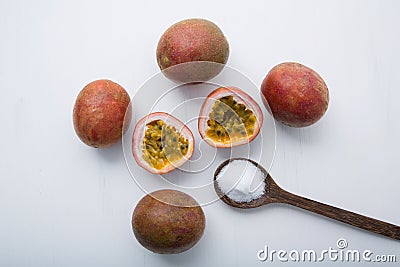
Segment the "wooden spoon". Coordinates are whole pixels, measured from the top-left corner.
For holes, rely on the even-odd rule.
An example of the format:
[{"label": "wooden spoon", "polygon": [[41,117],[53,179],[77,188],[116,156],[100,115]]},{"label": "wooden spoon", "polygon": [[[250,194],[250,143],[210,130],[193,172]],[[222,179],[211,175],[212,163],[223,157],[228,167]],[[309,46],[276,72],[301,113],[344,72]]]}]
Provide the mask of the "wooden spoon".
[{"label": "wooden spoon", "polygon": [[[400,241],[400,227],[392,224],[375,219],[349,211],[322,203],[300,196],[291,193],[279,187],[265,169],[257,163],[251,160],[243,158],[232,158],[222,163],[215,172],[214,177],[214,187],[217,194],[223,202],[233,207],[245,209],[254,208],[272,203],[282,203],[291,205],[319,214],[363,229],[372,232],[396,239]],[[250,162],[260,169],[265,176],[265,187],[264,194],[257,198],[248,202],[236,202],[223,193],[222,192],[218,184],[217,179],[218,175],[222,168],[234,160],[245,160]]]}]

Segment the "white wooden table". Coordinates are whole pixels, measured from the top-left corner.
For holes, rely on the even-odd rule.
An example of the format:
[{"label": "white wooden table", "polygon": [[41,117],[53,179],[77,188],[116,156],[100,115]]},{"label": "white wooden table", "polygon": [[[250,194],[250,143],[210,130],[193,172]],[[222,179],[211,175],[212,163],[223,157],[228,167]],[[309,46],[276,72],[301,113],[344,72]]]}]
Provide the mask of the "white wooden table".
[{"label": "white wooden table", "polygon": [[[220,202],[204,207],[207,223],[204,236],[194,248],[180,255],[156,255],[142,248],[134,238],[130,226],[131,214],[135,205],[144,194],[130,178],[119,143],[111,149],[97,150],[82,145],[75,135],[72,123],[72,110],[76,95],[86,83],[99,78],[109,78],[123,85],[131,93],[158,71],[155,54],[158,38],[169,25],[184,18],[201,17],[214,21],[220,26],[228,38],[231,48],[228,64],[244,73],[258,86],[270,68],[283,61],[297,61],[313,68],[324,78],[330,90],[331,101],[327,114],[316,125],[302,129],[293,129],[277,124],[277,143],[275,160],[271,169],[272,176],[285,189],[307,197],[400,225],[399,124],[400,106],[399,73],[400,51],[400,1],[369,1],[247,1],[243,2],[206,0],[191,3],[172,0],[163,2],[74,0],[70,1],[28,0],[4,1],[0,1],[0,123],[1,127],[0,150],[0,266],[262,266],[283,264],[279,260],[260,262],[256,253],[267,245],[270,250],[312,250],[321,251],[330,247],[337,249],[337,240],[344,237],[350,249],[363,251],[367,249],[377,254],[394,254],[400,262],[400,242],[372,234],[290,207],[277,205],[247,211],[235,210]],[[288,266],[310,265],[289,260]],[[323,266],[339,264],[326,259]]]}]

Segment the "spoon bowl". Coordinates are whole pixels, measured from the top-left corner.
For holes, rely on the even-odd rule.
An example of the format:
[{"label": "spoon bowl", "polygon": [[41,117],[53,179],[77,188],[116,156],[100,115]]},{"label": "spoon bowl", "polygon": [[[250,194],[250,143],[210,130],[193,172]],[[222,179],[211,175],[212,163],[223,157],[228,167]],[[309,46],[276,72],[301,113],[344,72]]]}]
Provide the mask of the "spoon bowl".
[{"label": "spoon bowl", "polygon": [[[399,240],[400,240],[400,227],[396,225],[385,222],[369,217],[329,205],[291,193],[279,187],[267,171],[259,164],[252,160],[244,158],[231,158],[231,159],[224,161],[216,170],[214,174],[214,189],[221,200],[230,206],[237,208],[247,209],[254,208],[273,203],[279,203],[288,204],[336,220],[340,221],[365,230]],[[264,175],[264,191],[262,195],[247,202],[239,202],[234,200],[222,191],[218,183],[218,177],[222,169],[235,160],[247,161],[251,164],[255,165]]]},{"label": "spoon bowl", "polygon": [[[214,174],[214,188],[219,198],[224,202],[229,205],[233,207],[245,209],[256,208],[268,204],[267,201],[268,197],[266,192],[269,192],[270,187],[268,183],[273,182],[272,178],[266,170],[266,169],[252,160],[244,158],[232,158],[225,161],[219,165]],[[258,167],[263,174],[265,178],[265,183],[264,194],[260,197],[252,200],[248,202],[238,202],[229,197],[225,194],[222,191],[218,184],[217,179],[218,175],[222,169],[235,160],[240,160],[247,161],[252,164]]]}]

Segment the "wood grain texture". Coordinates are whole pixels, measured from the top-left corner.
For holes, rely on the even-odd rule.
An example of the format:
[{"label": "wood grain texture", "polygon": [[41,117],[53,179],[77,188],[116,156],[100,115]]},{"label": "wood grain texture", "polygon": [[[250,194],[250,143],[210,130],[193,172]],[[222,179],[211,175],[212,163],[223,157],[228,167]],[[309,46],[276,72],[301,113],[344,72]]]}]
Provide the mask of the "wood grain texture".
[{"label": "wood grain texture", "polygon": [[[216,171],[214,177],[214,187],[217,194],[225,203],[233,207],[245,209],[254,208],[273,203],[282,203],[292,205],[330,218],[365,230],[399,240],[400,240],[400,227],[396,225],[385,222],[369,217],[329,205],[291,193],[279,187],[267,171],[260,165],[252,160],[241,158],[232,158],[222,163]],[[249,202],[236,202],[221,192],[221,191],[216,180],[221,169],[234,160],[246,160],[255,165],[265,174],[265,190],[264,195]]]},{"label": "wood grain texture", "polygon": [[396,225],[385,222],[369,217],[349,211],[326,204],[300,196],[293,194],[282,189],[274,182],[269,175],[269,194],[265,195],[268,202],[265,203],[283,203],[291,205],[325,216],[362,229],[396,239],[400,241],[400,227]]}]

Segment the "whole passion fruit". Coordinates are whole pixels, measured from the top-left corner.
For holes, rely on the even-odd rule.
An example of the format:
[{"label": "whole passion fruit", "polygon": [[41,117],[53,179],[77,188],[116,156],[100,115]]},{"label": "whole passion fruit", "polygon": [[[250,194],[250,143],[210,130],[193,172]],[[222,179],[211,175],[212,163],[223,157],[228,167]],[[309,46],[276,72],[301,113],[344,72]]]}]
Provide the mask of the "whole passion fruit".
[{"label": "whole passion fruit", "polygon": [[73,122],[76,133],[82,142],[92,147],[98,148],[109,147],[122,138],[124,118],[130,102],[130,97],[124,88],[118,84],[109,80],[96,80],[86,85],[79,93],[76,100],[73,111]]},{"label": "whole passion fruit", "polygon": [[325,113],[328,107],[329,99],[329,92],[326,84],[319,74],[310,68],[298,63],[286,62],[278,65],[271,69],[264,80],[261,86],[261,91],[268,103],[270,107],[275,119],[286,125],[293,127],[303,127],[311,125],[318,121]]},{"label": "whole passion fruit", "polygon": [[[220,28],[212,22],[204,19],[189,19],[178,22],[167,29],[161,37],[158,44],[156,54],[158,64],[160,68],[167,77],[175,81],[182,82],[197,82],[206,81],[214,77],[221,71],[229,56],[229,45],[227,40]],[[193,64],[183,64],[181,63],[197,62]]]},{"label": "whole passion fruit", "polygon": [[234,87],[220,87],[209,94],[203,104],[200,113],[198,123],[198,127],[200,135],[209,145],[217,147],[231,147],[245,144],[251,142],[258,134],[263,122],[263,114],[258,104],[253,98],[243,91]]},{"label": "whole passion fruit", "polygon": [[183,252],[193,247],[200,239],[204,231],[205,225],[205,217],[202,209],[196,201],[190,196],[182,192],[174,190],[159,190],[147,195],[140,200],[134,210],[132,218],[132,226],[134,234],[139,243],[147,249],[156,253],[165,254],[174,254]]},{"label": "whole passion fruit", "polygon": [[190,159],[193,154],[194,148],[194,138],[192,133],[188,127],[178,119],[167,113],[159,112],[150,114],[139,120],[135,127],[132,139],[132,150],[134,158],[139,166],[154,174],[162,174],[167,173],[177,168]]}]

